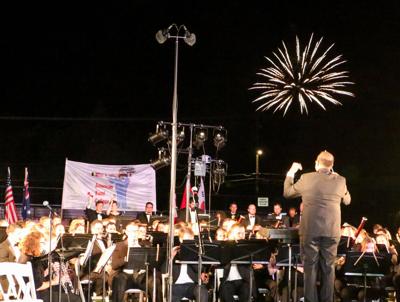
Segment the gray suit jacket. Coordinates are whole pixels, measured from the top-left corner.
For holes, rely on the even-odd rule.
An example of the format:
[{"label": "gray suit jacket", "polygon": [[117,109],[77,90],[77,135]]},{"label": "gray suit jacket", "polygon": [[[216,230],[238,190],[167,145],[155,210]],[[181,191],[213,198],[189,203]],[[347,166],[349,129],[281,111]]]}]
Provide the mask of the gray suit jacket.
[{"label": "gray suit jacket", "polygon": [[347,189],[345,178],[335,173],[329,174],[318,172],[310,172],[302,175],[300,179],[295,184],[292,177],[286,177],[284,184],[284,192],[283,194],[285,198],[292,198],[301,197],[303,202],[304,208],[300,224],[300,234],[306,236],[340,237],[341,215],[340,203],[342,202],[347,205],[351,202],[350,194]]}]

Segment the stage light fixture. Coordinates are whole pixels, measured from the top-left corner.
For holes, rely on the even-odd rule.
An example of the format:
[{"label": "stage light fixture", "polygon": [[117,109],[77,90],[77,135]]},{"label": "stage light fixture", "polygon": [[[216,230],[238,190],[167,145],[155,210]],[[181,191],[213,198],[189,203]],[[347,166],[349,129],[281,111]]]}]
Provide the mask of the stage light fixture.
[{"label": "stage light fixture", "polygon": [[148,140],[150,142],[154,145],[168,138],[168,134],[169,134],[168,130],[166,129],[166,125],[162,124],[157,124],[156,128],[156,132],[153,134],[151,134]]},{"label": "stage light fixture", "polygon": [[222,127],[218,127],[220,128],[214,129],[213,133],[214,139],[213,138],[214,145],[217,149],[218,150],[222,149],[226,144],[227,140],[227,131]]},{"label": "stage light fixture", "polygon": [[151,162],[151,167],[152,165],[153,169],[158,170],[171,164],[171,158],[167,149],[163,148],[160,148],[158,154],[158,159]]},{"label": "stage light fixture", "polygon": [[[180,127],[177,131],[177,139],[176,137],[177,142],[177,146],[178,146],[184,141],[185,137],[185,129],[184,127]],[[172,141],[172,137],[169,137],[168,144],[169,145],[171,145]]]},{"label": "stage light fixture", "polygon": [[182,127],[178,129],[177,138],[177,143],[178,145],[184,141],[185,137],[185,129],[186,128]]},{"label": "stage light fixture", "polygon": [[200,149],[204,144],[208,137],[207,129],[199,128],[197,128],[195,132],[195,135],[193,145],[196,149]]},{"label": "stage light fixture", "polygon": [[226,163],[222,160],[218,160],[213,163],[212,170],[213,188],[214,192],[219,192],[220,187],[225,181],[225,177],[227,174],[227,169],[228,167]]}]

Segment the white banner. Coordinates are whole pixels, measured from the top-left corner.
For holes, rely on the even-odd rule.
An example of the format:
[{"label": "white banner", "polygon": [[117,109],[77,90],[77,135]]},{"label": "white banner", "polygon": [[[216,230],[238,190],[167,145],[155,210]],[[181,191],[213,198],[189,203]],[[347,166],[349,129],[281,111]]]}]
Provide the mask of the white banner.
[{"label": "white banner", "polygon": [[137,165],[100,165],[77,162],[66,160],[62,202],[62,209],[84,209],[87,203],[89,194],[93,196],[95,200],[103,200],[106,206],[111,198],[117,200],[119,209],[123,210],[144,211],[146,202],[151,201],[154,205],[154,210],[156,210],[156,182],[155,171],[149,164]]}]

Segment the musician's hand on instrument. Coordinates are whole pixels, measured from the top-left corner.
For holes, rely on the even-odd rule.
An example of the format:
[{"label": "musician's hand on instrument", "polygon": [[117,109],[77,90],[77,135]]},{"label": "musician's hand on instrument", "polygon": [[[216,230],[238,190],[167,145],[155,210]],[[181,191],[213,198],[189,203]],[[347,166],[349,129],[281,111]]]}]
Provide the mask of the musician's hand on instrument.
[{"label": "musician's hand on instrument", "polygon": [[175,246],[177,247],[173,247],[172,252],[172,258],[174,258],[179,251],[180,250],[180,246]]},{"label": "musician's hand on instrument", "polygon": [[397,251],[394,245],[390,245],[388,249],[389,253],[393,255],[397,255]]},{"label": "musician's hand on instrument", "polygon": [[277,267],[270,264],[268,264],[267,267],[269,275],[271,275],[271,276],[275,274],[278,270]]},{"label": "musician's hand on instrument", "polygon": [[204,284],[207,284],[209,281],[209,276],[208,274],[203,272],[202,274],[201,272],[201,279]]}]

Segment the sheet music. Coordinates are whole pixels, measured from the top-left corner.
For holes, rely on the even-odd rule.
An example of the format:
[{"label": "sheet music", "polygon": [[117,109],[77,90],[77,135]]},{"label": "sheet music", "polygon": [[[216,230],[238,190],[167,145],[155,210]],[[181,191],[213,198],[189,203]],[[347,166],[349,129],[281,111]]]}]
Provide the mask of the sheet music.
[{"label": "sheet music", "polygon": [[84,266],[90,256],[92,252],[95,240],[95,234],[92,239],[93,240],[89,240],[87,247],[83,256],[79,259],[81,267],[82,266]]},{"label": "sheet music", "polygon": [[98,262],[94,271],[94,272],[99,273],[100,273],[107,263],[108,261],[111,257],[116,247],[116,246],[114,243],[113,245],[106,249],[105,250],[102,254]]}]

